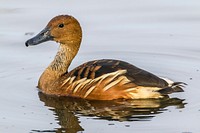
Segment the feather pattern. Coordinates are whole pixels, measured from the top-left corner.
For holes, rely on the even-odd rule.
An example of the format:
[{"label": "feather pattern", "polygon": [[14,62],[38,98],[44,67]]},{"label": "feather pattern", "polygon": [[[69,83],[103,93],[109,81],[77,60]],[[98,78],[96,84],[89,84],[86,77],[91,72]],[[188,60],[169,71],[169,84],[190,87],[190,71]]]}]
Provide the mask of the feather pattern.
[{"label": "feather pattern", "polygon": [[99,60],[91,61],[81,65],[70,72],[65,74],[59,79],[62,83],[60,87],[63,91],[59,95],[66,95],[76,97],[80,97],[88,99],[111,100],[111,99],[126,98],[136,99],[141,98],[160,98],[162,97],[159,92],[164,88],[170,88],[169,84],[165,80],[145,71],[125,62],[117,60],[109,60],[102,59],[104,60]]}]

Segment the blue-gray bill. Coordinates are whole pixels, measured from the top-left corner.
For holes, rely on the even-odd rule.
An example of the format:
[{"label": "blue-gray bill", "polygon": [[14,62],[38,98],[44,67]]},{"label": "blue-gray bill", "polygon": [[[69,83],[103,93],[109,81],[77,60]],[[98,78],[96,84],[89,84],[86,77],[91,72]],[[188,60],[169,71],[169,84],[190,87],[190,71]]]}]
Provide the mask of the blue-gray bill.
[{"label": "blue-gray bill", "polygon": [[53,38],[50,34],[50,29],[47,27],[44,29],[38,34],[34,37],[26,41],[25,44],[27,47],[30,46],[39,44],[43,42],[50,41],[48,40],[53,40]]}]

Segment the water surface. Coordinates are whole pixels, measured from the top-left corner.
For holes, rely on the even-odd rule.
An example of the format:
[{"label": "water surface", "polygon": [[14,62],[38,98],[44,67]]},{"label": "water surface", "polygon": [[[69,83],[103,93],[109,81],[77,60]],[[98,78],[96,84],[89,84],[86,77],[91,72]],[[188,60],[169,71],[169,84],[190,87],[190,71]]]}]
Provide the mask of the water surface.
[{"label": "water surface", "polygon": [[[191,132],[200,132],[199,121],[200,123],[200,92],[198,84],[200,80],[200,7],[200,2],[196,0],[185,1],[181,0],[152,0],[128,1],[130,0],[107,1],[103,0],[98,2],[90,0],[80,1],[81,0],[67,1],[63,0],[57,1],[40,0],[30,1],[20,0],[16,1],[6,0],[1,0],[0,5],[0,56],[0,82],[1,86],[0,101],[1,108],[0,115],[0,132],[34,133],[43,132],[68,132],[70,133],[83,132],[89,133],[94,132],[100,133],[111,132],[122,133],[141,132],[162,133],[176,132],[180,133]],[[51,61],[55,55],[58,45],[53,42],[46,43],[33,47],[26,48],[24,42],[40,31],[52,17],[61,14],[70,14],[76,17],[81,23],[83,30],[83,40],[81,48],[78,54],[69,69],[71,69],[86,61],[105,58],[121,59],[160,76],[169,78],[176,81],[182,81],[189,84],[184,88],[185,92],[170,95],[170,98],[165,98],[161,100],[132,100],[98,101],[90,101],[76,98],[52,97],[39,93],[36,87],[38,79],[40,75]]]}]

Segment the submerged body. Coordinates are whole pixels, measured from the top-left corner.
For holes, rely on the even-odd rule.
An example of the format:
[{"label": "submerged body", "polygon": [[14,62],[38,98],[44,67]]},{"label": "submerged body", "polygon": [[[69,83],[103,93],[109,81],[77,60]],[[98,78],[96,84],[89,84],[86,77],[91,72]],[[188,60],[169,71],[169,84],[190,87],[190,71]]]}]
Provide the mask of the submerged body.
[{"label": "submerged body", "polygon": [[38,86],[40,90],[44,93],[53,95],[78,97],[88,99],[105,100],[109,100],[122,98],[129,99],[154,98],[161,98],[165,95],[175,92],[179,92],[183,91],[181,87],[181,83],[177,83],[169,82],[150,73],[146,71],[136,67],[126,62],[121,61],[117,60],[107,59],[91,61],[81,65],[68,73],[68,68],[79,49],[82,37],[82,33],[80,25],[76,19],[71,16],[65,15],[61,15],[52,19],[48,24],[45,29],[41,31],[38,35],[31,39],[26,42],[26,46],[39,44],[45,41],[52,40],[60,43],[60,47],[58,52],[54,60],[45,71],[44,71],[39,80]]}]

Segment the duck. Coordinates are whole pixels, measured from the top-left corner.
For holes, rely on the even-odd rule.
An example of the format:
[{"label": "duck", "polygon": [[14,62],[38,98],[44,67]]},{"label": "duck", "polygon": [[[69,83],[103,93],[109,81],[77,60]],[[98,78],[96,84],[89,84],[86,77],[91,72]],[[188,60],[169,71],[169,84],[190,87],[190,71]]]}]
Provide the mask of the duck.
[{"label": "duck", "polygon": [[80,24],[77,19],[70,15],[58,15],[50,20],[47,25],[43,30],[33,37],[25,42],[26,47],[37,45],[47,41],[54,41],[59,44],[59,48],[57,53],[54,59],[41,75],[38,82],[38,87],[41,92],[48,95],[62,96],[75,97],[84,99],[95,100],[103,100],[126,99],[156,99],[165,97],[172,93],[179,92],[184,92],[183,87],[185,83],[181,82],[174,82],[168,79],[159,77],[147,71],[137,67],[127,62],[119,60],[113,59],[101,59],[97,60],[89,61],[77,67],[70,71],[68,69],[72,61],[77,54],[79,50],[81,44],[82,38],[82,29]]}]

